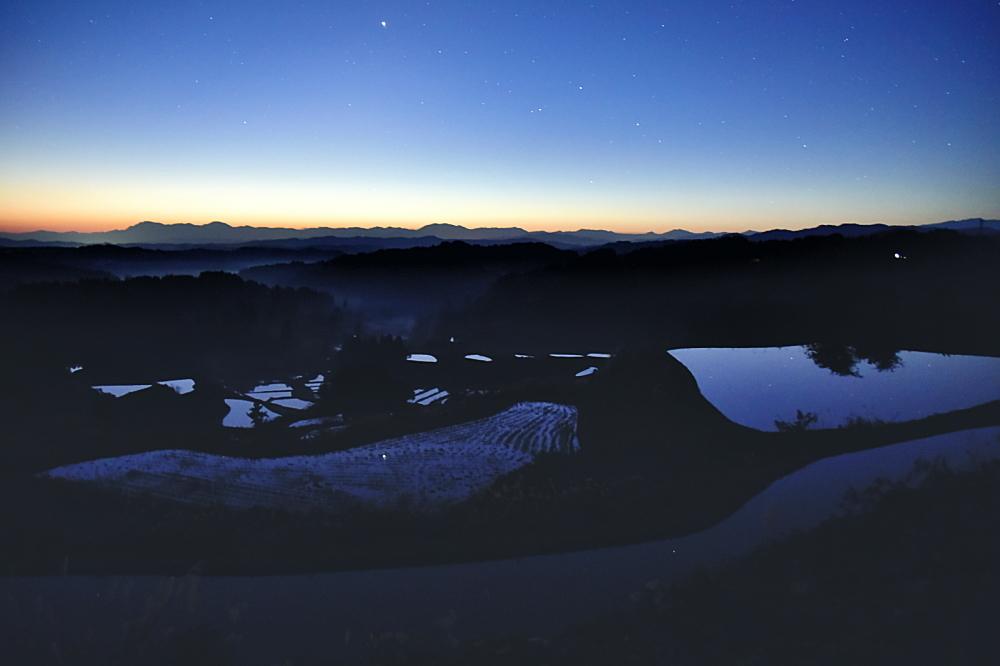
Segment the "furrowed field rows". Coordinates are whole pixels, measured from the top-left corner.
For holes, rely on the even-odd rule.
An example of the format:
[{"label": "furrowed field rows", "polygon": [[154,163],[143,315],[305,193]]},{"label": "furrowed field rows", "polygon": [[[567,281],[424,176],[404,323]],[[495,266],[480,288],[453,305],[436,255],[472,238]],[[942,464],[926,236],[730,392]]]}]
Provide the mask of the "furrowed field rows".
[{"label": "furrowed field rows", "polygon": [[321,455],[252,460],[180,450],[164,450],[75,464],[54,469],[39,476],[91,484],[131,496],[147,496],[198,505],[224,505],[234,508],[266,507],[299,510],[339,511],[357,505],[428,510],[464,500],[500,476],[531,462],[536,453],[549,452],[572,453],[580,447],[576,437],[577,410],[573,407],[549,403],[520,403],[497,415],[464,424],[383,441],[345,451]]}]

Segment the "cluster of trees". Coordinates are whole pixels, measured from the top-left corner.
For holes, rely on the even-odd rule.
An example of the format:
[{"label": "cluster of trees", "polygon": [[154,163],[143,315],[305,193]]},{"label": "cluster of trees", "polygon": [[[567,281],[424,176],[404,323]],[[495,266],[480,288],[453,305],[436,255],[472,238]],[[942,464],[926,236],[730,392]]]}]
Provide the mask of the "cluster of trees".
[{"label": "cluster of trees", "polygon": [[857,367],[860,362],[866,362],[872,365],[880,372],[891,371],[901,366],[902,362],[899,356],[899,350],[889,347],[869,344],[851,345],[839,343],[821,342],[806,345],[806,355],[819,367],[830,370],[832,373],[843,376],[860,376]]},{"label": "cluster of trees", "polygon": [[0,307],[5,313],[5,324],[0,334],[0,343],[7,354],[56,367],[80,366],[120,382],[148,382],[157,378],[210,375],[217,377],[271,374],[276,368],[288,373],[288,365],[325,358],[341,332],[344,317],[328,295],[305,289],[268,287],[225,273],[203,273],[199,277],[175,276],[20,285],[0,296]]},{"label": "cluster of trees", "polygon": [[354,416],[399,409],[410,396],[410,388],[401,376],[400,372],[409,351],[401,338],[388,335],[378,336],[354,335],[346,339],[337,358],[337,367],[327,377],[319,392],[321,412]]}]

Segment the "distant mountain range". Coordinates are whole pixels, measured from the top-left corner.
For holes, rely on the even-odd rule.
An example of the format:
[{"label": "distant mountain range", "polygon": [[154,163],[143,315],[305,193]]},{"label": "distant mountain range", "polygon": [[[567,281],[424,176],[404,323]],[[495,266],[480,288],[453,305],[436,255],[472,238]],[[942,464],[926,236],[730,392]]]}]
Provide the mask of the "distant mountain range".
[{"label": "distant mountain range", "polygon": [[[723,234],[710,232],[696,233],[678,229],[662,233],[627,234],[603,230],[532,232],[519,228],[470,228],[448,224],[430,224],[415,230],[396,227],[352,228],[332,228],[326,227],[302,229],[242,226],[236,227],[217,221],[202,225],[188,224],[167,224],[145,221],[122,230],[99,232],[62,232],[42,231],[19,233],[0,233],[0,245],[59,245],[70,246],[100,244],[133,245],[150,248],[175,249],[210,246],[241,246],[257,244],[290,248],[342,246],[347,242],[378,249],[392,238],[394,247],[434,244],[435,240],[458,240],[479,244],[522,242],[543,242],[561,248],[593,247],[615,243],[643,243],[718,237]],[[743,234],[755,240],[789,239],[805,236],[839,233],[848,236],[866,235],[886,229],[888,225],[843,224],[822,226],[798,231],[776,230],[761,232],[748,231]],[[978,218],[914,226],[922,230],[948,228],[967,233],[1000,233],[1000,220],[984,220]]]},{"label": "distant mountain range", "polygon": [[681,230],[677,230],[664,233],[626,234],[600,230],[582,230],[570,232],[530,232],[520,228],[478,228],[472,229],[450,224],[430,224],[415,230],[397,227],[351,228],[332,228],[326,227],[302,229],[244,226],[236,227],[217,221],[203,225],[185,224],[167,224],[145,221],[122,230],[102,232],[63,232],[41,231],[21,233],[0,233],[0,239],[36,243],[146,245],[194,245],[223,244],[227,245],[294,240],[309,241],[307,245],[328,244],[342,245],[345,239],[428,239],[494,242],[536,241],[569,246],[594,246],[619,241],[670,240],[718,236],[713,233],[697,234]]}]

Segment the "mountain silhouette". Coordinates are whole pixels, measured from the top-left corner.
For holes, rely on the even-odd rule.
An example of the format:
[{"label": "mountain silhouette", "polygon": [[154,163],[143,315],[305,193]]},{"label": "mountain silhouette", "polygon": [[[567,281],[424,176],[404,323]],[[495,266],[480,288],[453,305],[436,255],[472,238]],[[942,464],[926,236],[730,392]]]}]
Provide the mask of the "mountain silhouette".
[{"label": "mountain silhouette", "polygon": [[[224,245],[281,241],[285,244],[297,240],[295,247],[302,247],[301,240],[328,245],[337,244],[334,239],[414,239],[431,237],[441,240],[460,240],[473,243],[520,242],[545,242],[558,247],[590,247],[619,242],[639,242],[704,239],[726,235],[713,232],[696,233],[680,229],[659,233],[630,234],[604,230],[546,231],[527,231],[518,227],[500,228],[467,228],[460,225],[437,223],[414,229],[397,227],[347,228],[316,227],[303,229],[271,227],[234,226],[218,221],[200,225],[187,223],[171,224],[145,221],[121,230],[98,232],[64,232],[42,231],[15,233],[0,233],[0,244],[5,246],[44,243],[74,244],[171,245]],[[839,234],[846,236],[868,235],[887,229],[889,225],[880,224],[868,225],[847,223],[840,225],[827,225],[795,231],[778,229],[760,233],[749,230],[743,234],[755,240],[791,239],[805,236]],[[1000,233],[1000,220],[976,219],[912,226],[921,230],[940,228],[954,229],[964,233]]]}]

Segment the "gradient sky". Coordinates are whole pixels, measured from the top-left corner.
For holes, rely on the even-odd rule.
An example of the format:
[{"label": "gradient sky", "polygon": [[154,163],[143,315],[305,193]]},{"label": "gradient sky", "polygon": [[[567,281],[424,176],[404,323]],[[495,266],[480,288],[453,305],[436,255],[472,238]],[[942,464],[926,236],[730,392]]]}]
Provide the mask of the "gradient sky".
[{"label": "gradient sky", "polygon": [[1000,215],[1000,1],[847,0],[617,2],[270,2],[104,2],[31,0],[0,6],[0,231],[119,229],[143,220],[281,226],[419,226],[433,222],[555,230],[599,227],[621,231],[736,231],[847,222],[905,224]]}]

